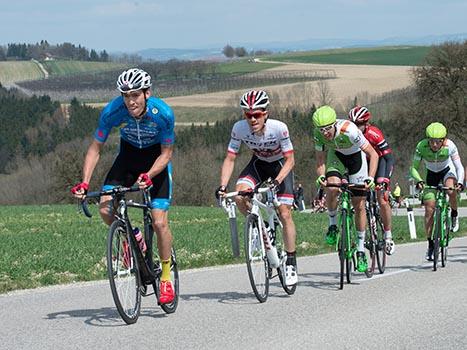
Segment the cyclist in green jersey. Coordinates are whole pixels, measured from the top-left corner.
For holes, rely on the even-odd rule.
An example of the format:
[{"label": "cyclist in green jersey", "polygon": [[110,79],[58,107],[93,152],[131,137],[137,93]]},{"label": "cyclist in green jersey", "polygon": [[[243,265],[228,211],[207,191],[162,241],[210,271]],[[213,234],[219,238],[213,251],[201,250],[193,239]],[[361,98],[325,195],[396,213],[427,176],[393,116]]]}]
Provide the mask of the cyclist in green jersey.
[{"label": "cyclist in green jersey", "polygon": [[[417,144],[410,172],[410,176],[417,181],[417,188],[422,191],[424,188],[425,183],[430,186],[436,186],[441,183],[448,187],[454,187],[459,191],[463,191],[464,175],[464,169],[456,145],[451,140],[447,138],[447,131],[444,125],[438,122],[435,122],[428,125],[426,129],[426,138],[422,140]],[[428,247],[426,255],[426,260],[432,260],[434,247],[431,237],[431,233],[433,225],[433,218],[435,207],[435,191],[431,189],[427,189],[423,191],[422,197],[423,203],[425,207],[425,229],[428,242]],[[452,226],[451,228],[453,232],[457,232],[459,228],[457,206],[457,194],[454,190],[448,192],[451,209]],[[418,170],[423,159],[427,173],[424,181]]]},{"label": "cyclist in green jersey", "polygon": [[[316,169],[318,177],[316,182],[318,186],[325,186],[329,183],[339,185],[347,174],[349,183],[356,184],[365,184],[365,188],[374,188],[374,177],[376,173],[379,158],[377,153],[355,124],[348,120],[336,119],[336,112],[329,106],[322,106],[316,110],[313,116],[315,149],[316,153]],[[366,224],[366,213],[365,209],[366,191],[362,190],[353,190],[352,203],[355,210],[355,225],[358,233],[357,266],[358,271],[363,272],[367,270],[367,261],[364,250],[364,243]],[[325,187],[329,221],[329,227],[326,237],[326,242],[331,245],[336,243],[338,230],[337,225],[337,210],[339,189],[334,187]]]}]

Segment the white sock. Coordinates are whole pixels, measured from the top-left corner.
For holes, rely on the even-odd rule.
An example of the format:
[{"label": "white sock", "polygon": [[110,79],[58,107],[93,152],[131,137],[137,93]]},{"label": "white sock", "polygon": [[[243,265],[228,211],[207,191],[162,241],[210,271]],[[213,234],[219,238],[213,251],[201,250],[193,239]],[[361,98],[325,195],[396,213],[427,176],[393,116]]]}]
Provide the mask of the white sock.
[{"label": "white sock", "polygon": [[360,252],[364,252],[364,247],[365,231],[357,231],[358,237],[358,244],[357,251]]},{"label": "white sock", "polygon": [[334,211],[328,210],[329,222],[329,226],[333,225],[337,225],[337,210],[332,210]]},{"label": "white sock", "polygon": [[392,239],[392,234],[391,230],[387,230],[389,231],[384,231],[384,235],[385,239]]}]

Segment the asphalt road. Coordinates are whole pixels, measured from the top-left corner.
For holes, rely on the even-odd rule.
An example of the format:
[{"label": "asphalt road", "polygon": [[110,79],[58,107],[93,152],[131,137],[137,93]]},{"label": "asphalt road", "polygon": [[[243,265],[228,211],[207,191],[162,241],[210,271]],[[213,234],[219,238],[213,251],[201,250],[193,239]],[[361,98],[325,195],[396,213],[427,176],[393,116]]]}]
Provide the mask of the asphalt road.
[{"label": "asphalt road", "polygon": [[185,271],[181,272],[181,299],[176,314],[167,315],[156,305],[152,296],[143,299],[142,314],[136,325],[126,326],[116,313],[107,281],[87,283],[16,292],[0,296],[0,349],[131,349],[140,348],[163,349],[366,349],[467,349],[467,238],[456,238],[451,243],[449,264],[433,273],[431,264],[424,261],[425,242],[397,246],[396,254],[390,257],[386,273],[369,279],[360,274],[351,285],[345,285],[344,290],[338,290],[338,260],[336,254],[299,258],[299,284],[295,295],[286,297],[277,280],[273,281],[268,302],[259,304],[251,291],[245,266],[240,265]]}]

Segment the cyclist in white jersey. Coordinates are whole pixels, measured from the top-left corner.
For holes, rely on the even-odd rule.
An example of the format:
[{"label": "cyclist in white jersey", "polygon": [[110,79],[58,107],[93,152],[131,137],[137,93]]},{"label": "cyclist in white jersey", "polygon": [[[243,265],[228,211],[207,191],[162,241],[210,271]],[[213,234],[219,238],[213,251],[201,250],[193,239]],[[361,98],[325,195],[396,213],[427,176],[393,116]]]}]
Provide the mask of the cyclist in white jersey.
[{"label": "cyclist in white jersey", "polygon": [[[463,191],[464,175],[464,168],[461,162],[457,147],[451,140],[447,138],[447,130],[443,124],[435,122],[428,125],[426,129],[426,138],[421,141],[417,144],[410,172],[411,177],[417,181],[417,188],[422,191],[425,183],[418,171],[421,162],[423,159],[427,171],[426,178],[426,184],[430,186],[436,186],[441,183],[448,187],[454,187],[459,191]],[[425,207],[425,231],[428,242],[428,247],[426,255],[426,260],[432,260],[433,256],[434,244],[431,235],[433,224],[433,219],[435,208],[435,191],[430,189],[423,190],[422,200]],[[448,191],[449,201],[451,209],[452,227],[452,232],[457,232],[459,228],[457,207],[458,208],[456,191]]]},{"label": "cyclist in white jersey", "polygon": [[[376,172],[379,158],[377,153],[355,124],[348,120],[337,119],[335,110],[328,106],[322,106],[316,110],[313,116],[315,149],[316,153],[316,169],[318,177],[317,186],[326,186],[326,184],[340,185],[343,179],[347,174],[349,183],[356,184],[365,184],[366,189],[375,187],[374,178]],[[355,224],[358,235],[357,258],[357,268],[359,272],[367,271],[367,261],[364,249],[364,242],[366,226],[366,213],[365,209],[366,191],[353,189],[352,204],[355,210]],[[339,189],[334,187],[326,187],[326,200],[329,218],[329,227],[326,237],[326,242],[331,245],[336,244],[337,234],[337,210]],[[369,170],[367,163],[367,157],[369,161]]]},{"label": "cyclist in white jersey", "polygon": [[[236,157],[243,142],[252,151],[253,155],[249,163],[242,171],[236,183],[236,191],[242,191],[254,188],[269,179],[273,181],[271,185],[277,189],[278,200],[281,204],[278,209],[280,218],[284,228],[283,232],[285,249],[287,253],[286,270],[286,284],[290,286],[296,284],[298,280],[295,248],[296,231],[291,212],[293,204],[293,181],[294,153],[287,126],[283,122],[268,118],[269,114],[267,110],[269,103],[269,98],[265,91],[259,90],[252,90],[245,93],[240,100],[240,106],[243,110],[244,119],[235,123],[232,130],[227,155],[222,165],[220,185],[216,192],[217,199],[225,193],[234,168]],[[238,207],[245,216],[251,205],[248,199],[240,196],[235,199]]]}]

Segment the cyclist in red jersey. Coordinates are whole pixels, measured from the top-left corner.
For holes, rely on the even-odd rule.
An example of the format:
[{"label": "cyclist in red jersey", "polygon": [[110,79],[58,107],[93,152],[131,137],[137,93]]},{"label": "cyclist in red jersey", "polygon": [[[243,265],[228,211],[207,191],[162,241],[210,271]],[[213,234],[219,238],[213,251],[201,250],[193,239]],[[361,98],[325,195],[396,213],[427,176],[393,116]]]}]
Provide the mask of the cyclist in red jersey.
[{"label": "cyclist in red jersey", "polygon": [[348,115],[349,119],[355,123],[376,151],[379,157],[378,166],[376,177],[376,186],[382,190],[377,191],[377,197],[381,210],[381,214],[384,230],[384,236],[386,244],[386,251],[388,255],[394,254],[395,249],[395,245],[392,238],[391,225],[391,208],[389,202],[390,180],[392,174],[394,163],[394,159],[391,148],[387,142],[381,130],[377,127],[369,123],[372,116],[368,109],[363,106],[356,106],[350,110]]}]

